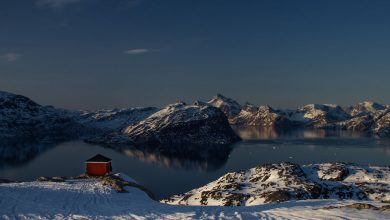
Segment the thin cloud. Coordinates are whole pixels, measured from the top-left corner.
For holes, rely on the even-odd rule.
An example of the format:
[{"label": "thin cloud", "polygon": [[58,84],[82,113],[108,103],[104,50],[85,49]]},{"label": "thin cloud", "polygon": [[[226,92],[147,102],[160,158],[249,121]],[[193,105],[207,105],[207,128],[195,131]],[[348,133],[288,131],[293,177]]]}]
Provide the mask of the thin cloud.
[{"label": "thin cloud", "polygon": [[42,7],[59,8],[61,8],[69,4],[80,2],[82,0],[36,0],[36,2],[35,2],[37,6]]},{"label": "thin cloud", "polygon": [[124,53],[127,54],[131,54],[133,55],[138,54],[142,54],[150,52],[150,49],[142,48],[136,48],[138,49],[133,49],[125,50]]},{"label": "thin cloud", "polygon": [[0,56],[1,60],[3,60],[7,62],[13,62],[19,59],[21,55],[17,53],[8,53],[4,54]]}]

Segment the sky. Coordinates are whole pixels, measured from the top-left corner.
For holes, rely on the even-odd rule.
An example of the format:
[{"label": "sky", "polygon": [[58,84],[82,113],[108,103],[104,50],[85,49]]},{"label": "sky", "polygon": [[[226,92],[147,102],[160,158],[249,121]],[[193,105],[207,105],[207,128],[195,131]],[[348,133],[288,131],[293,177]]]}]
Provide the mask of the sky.
[{"label": "sky", "polygon": [[21,94],[31,98],[41,104],[73,109],[91,109],[144,106],[162,106],[181,100],[188,102],[199,100],[207,101],[219,92],[242,103],[248,101],[256,105],[265,104],[282,108],[299,106],[309,103],[334,103],[347,106],[367,99],[390,105],[390,1],[327,0],[154,0],[1,0],[0,5],[0,90]]}]

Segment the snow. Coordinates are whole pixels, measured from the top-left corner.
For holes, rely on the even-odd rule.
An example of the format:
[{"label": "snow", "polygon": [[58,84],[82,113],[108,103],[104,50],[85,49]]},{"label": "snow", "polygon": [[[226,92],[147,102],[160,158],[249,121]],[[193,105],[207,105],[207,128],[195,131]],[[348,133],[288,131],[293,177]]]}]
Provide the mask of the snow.
[{"label": "snow", "polygon": [[105,131],[110,131],[120,129],[140,121],[146,118],[160,109],[152,107],[137,107],[135,108],[128,108],[116,109],[100,110],[89,112],[82,112],[80,116],[79,122],[89,127],[101,129]]},{"label": "snow", "polygon": [[353,164],[337,163],[330,163],[306,165],[300,166],[296,164],[288,163],[279,163],[277,164],[268,164],[262,165],[243,171],[227,173],[218,179],[203,186],[183,194],[173,196],[162,200],[162,202],[179,205],[192,205],[247,206],[251,206],[278,201],[284,201],[314,199],[354,199],[362,201],[381,202],[390,202],[390,167],[359,166]]},{"label": "snow", "polygon": [[2,91],[0,91],[0,98],[8,98],[14,96],[14,94],[8,92]]},{"label": "snow", "polygon": [[[96,180],[69,180],[63,183],[53,182],[33,182],[0,184],[0,219],[7,219],[121,219],[283,219],[323,219],[325,215],[327,219],[390,219],[390,212],[370,210],[342,209],[321,209],[324,207],[351,204],[357,201],[349,200],[342,201],[336,200],[313,200],[284,202],[246,207],[186,206],[169,205],[160,203],[151,199],[141,190],[131,187],[126,187],[127,193],[119,193]],[[379,203],[369,203],[381,207]]]}]

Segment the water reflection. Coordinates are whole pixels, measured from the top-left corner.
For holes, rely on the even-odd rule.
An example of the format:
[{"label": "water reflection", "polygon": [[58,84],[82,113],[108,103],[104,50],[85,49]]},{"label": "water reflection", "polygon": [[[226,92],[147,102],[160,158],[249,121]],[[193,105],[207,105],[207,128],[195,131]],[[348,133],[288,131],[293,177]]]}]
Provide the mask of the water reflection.
[{"label": "water reflection", "polygon": [[55,143],[41,143],[43,142],[38,143],[33,141],[27,140],[2,140],[0,143],[0,166],[12,165],[16,165],[25,163],[47,150],[55,146]]},{"label": "water reflection", "polygon": [[[232,148],[229,146],[173,146],[162,148],[148,147],[138,148],[130,146],[116,146],[113,149],[131,158],[134,158],[144,163],[153,164],[169,168],[189,170],[210,171],[215,170],[223,166],[227,161]],[[0,166],[16,166],[26,164],[33,159],[46,151],[55,147],[59,143],[39,143],[26,140],[22,141],[8,140],[0,142]]]},{"label": "water reflection", "polygon": [[145,163],[154,164],[165,167],[170,168],[189,170],[210,171],[215,170],[223,166],[227,161],[232,148],[229,146],[171,146],[168,148],[163,148],[145,147],[139,148],[126,146],[122,147],[118,147],[115,149],[129,157],[137,159]]},{"label": "water reflection", "polygon": [[303,138],[307,139],[314,138],[339,137],[344,138],[354,138],[371,137],[371,135],[367,133],[363,132],[352,131],[340,130],[333,130],[327,129],[329,130],[319,129],[292,129],[284,130],[286,129],[267,128],[263,128],[252,126],[254,127],[248,126],[244,127],[234,126],[233,128],[236,133],[244,140],[265,140],[283,138]]},{"label": "water reflection", "polygon": [[163,148],[146,147],[142,149],[128,146],[105,148],[99,145],[86,143],[80,140],[57,144],[25,142],[0,144],[0,178],[22,181],[35,179],[39,176],[71,176],[80,174],[85,170],[84,161],[97,153],[103,154],[113,159],[113,166],[114,172],[122,172],[131,176],[141,184],[153,191],[158,198],[162,198],[175,194],[182,193],[210,182],[228,172],[246,169],[265,163],[275,163],[286,161],[302,164],[329,162],[351,162],[363,165],[369,164],[382,166],[389,165],[390,157],[390,139],[372,137],[359,133],[340,131],[307,130],[287,131],[278,131],[270,129],[242,128],[238,132],[244,140],[227,147],[171,146]]}]

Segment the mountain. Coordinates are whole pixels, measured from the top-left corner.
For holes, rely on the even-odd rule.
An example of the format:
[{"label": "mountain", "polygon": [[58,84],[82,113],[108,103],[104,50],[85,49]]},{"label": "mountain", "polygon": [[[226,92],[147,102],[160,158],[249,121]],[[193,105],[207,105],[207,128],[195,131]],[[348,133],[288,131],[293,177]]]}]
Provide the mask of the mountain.
[{"label": "mountain", "polygon": [[[343,108],[337,105],[327,104],[311,104],[295,109],[276,109],[267,105],[257,106],[247,103],[242,106],[231,98],[218,94],[208,102],[197,101],[192,105],[185,105],[181,103],[173,104],[163,109],[151,107],[141,108],[130,108],[90,111],[73,111],[55,108],[51,106],[42,106],[24,96],[0,91],[0,137],[19,141],[24,139],[53,141],[67,140],[72,138],[89,137],[90,141],[109,144],[113,143],[142,144],[176,144],[192,142],[197,145],[202,143],[215,144],[232,143],[236,138],[232,134],[229,124],[240,126],[252,126],[282,129],[303,128],[339,129],[365,131],[383,137],[390,137],[390,128],[389,117],[390,107],[369,101],[363,102],[351,107]],[[196,135],[196,131],[207,132]],[[188,132],[180,130],[186,128]]]},{"label": "mountain", "polygon": [[[342,129],[346,130],[363,131],[371,133],[381,137],[390,137],[390,126],[389,117],[390,107],[382,105],[378,103],[370,101],[366,101],[353,106],[343,108],[340,106],[332,104],[309,104],[296,109],[275,109],[267,105],[258,107],[252,104],[248,103],[241,106],[236,101],[219,94],[207,103],[221,109],[229,119],[230,124],[240,126],[254,126],[264,128],[289,129],[296,128]],[[198,103],[205,105],[205,103],[199,102]]]},{"label": "mountain", "polygon": [[159,110],[158,108],[152,107],[140,107],[138,108],[134,108],[112,109],[107,110],[87,111],[81,112],[79,118],[79,122],[84,125],[88,127],[96,129],[107,132],[111,132],[116,130],[120,130],[130,125],[138,122],[146,118]]},{"label": "mountain", "polygon": [[368,115],[357,116],[353,117],[350,119],[336,123],[336,127],[346,130],[361,131],[366,131],[370,132],[373,130],[373,126],[375,123],[374,118],[373,116],[368,114]]},{"label": "mountain", "polygon": [[345,120],[351,118],[340,106],[331,104],[310,104],[302,107],[297,110],[292,117],[295,118],[302,117],[300,121],[305,121],[304,126],[307,127],[321,128],[325,128],[332,124],[336,122]]},{"label": "mountain", "polygon": [[230,120],[231,124],[243,126],[259,126],[263,127],[284,128],[288,128],[294,124],[282,113],[274,109],[267,105],[261,106],[258,108],[251,104],[245,104],[237,116]]},{"label": "mountain", "polygon": [[45,140],[49,141],[56,140],[62,140],[76,137],[83,133],[84,127],[72,116],[74,116],[73,112],[55,108],[50,106],[41,106],[25,96],[17,95],[6,92],[0,91],[0,136],[4,139],[14,139],[20,141],[20,139],[24,139]]},{"label": "mountain", "polygon": [[213,106],[222,110],[228,118],[229,119],[230,119],[237,116],[240,113],[241,109],[241,105],[237,102],[232,99],[226,97],[220,94],[218,94],[212,98],[208,103]]},{"label": "mountain", "polygon": [[378,111],[386,109],[386,107],[385,106],[375,102],[369,101],[366,101],[359,103],[353,107],[352,106],[351,112],[351,116],[359,116],[374,113]]},{"label": "mountain", "polygon": [[199,205],[222,206],[250,206],[268,203],[296,200],[319,199],[346,199],[361,200],[383,202],[388,202],[390,198],[390,170],[386,167],[365,167],[352,164],[334,163],[317,164],[300,166],[296,164],[287,163],[261,165],[244,171],[228,173],[214,181],[199,188],[180,195],[176,195],[161,201],[166,203],[177,205]]},{"label": "mountain", "polygon": [[376,134],[380,137],[390,137],[390,109],[386,109],[388,110],[383,110],[376,114],[374,118],[374,120],[375,124],[373,129]]},{"label": "mountain", "polygon": [[97,142],[109,145],[115,145],[120,144],[161,146],[184,145],[224,145],[240,140],[231,128],[226,117],[223,112],[216,108],[208,105],[187,105],[182,102],[169,105],[136,124],[130,125],[118,133],[114,133],[100,137],[89,139],[86,141],[93,142]]}]

